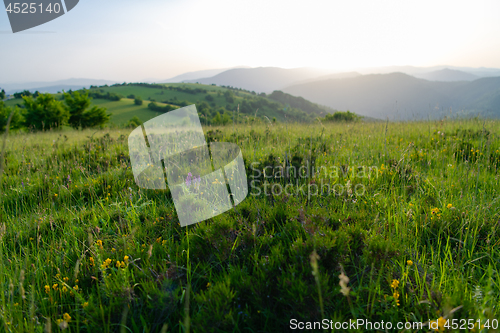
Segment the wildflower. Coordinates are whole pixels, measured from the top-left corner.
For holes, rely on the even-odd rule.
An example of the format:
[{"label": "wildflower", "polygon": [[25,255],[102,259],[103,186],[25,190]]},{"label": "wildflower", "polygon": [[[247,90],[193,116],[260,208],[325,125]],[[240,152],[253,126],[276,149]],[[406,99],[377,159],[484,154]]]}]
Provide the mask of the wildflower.
[{"label": "wildflower", "polygon": [[80,290],[79,289],[78,285],[76,285],[72,288],[76,291]]},{"label": "wildflower", "polygon": [[71,321],[71,317],[68,313],[64,313],[63,318],[66,322],[70,322]]},{"label": "wildflower", "polygon": [[94,266],[95,262],[94,263],[94,258],[92,257],[89,258],[90,264],[90,266]]},{"label": "wildflower", "polygon": [[437,319],[438,327],[433,329],[436,331],[439,332],[444,332],[446,323],[447,323],[447,320],[442,317],[440,317]]},{"label": "wildflower", "polygon": [[84,302],[82,305],[83,308],[85,308],[90,304],[88,302]]},{"label": "wildflower", "polygon": [[104,269],[108,268],[112,261],[112,260],[108,258],[101,264],[101,268]]},{"label": "wildflower", "polygon": [[393,297],[395,301],[397,306],[400,306],[399,296],[401,295],[399,293],[396,289],[393,294]]},{"label": "wildflower", "polygon": [[64,286],[63,285],[62,290],[65,294],[66,293],[68,289],[66,288],[68,287]]},{"label": "wildflower", "polygon": [[55,290],[59,289],[58,288],[58,284],[53,284],[52,288]]},{"label": "wildflower", "polygon": [[192,182],[192,178],[191,180],[192,174],[189,172],[186,179],[186,186],[190,187]]},{"label": "wildflower", "polygon": [[102,240],[97,240],[96,245],[97,243],[97,245],[102,251],[103,247],[103,243]]},{"label": "wildflower", "polygon": [[124,256],[124,262],[128,264],[129,258],[129,256]]},{"label": "wildflower", "polygon": [[452,208],[452,204],[448,204],[447,207],[448,209]]},{"label": "wildflower", "polygon": [[431,214],[435,215],[436,214],[439,212],[439,208],[434,208],[431,210]]},{"label": "wildflower", "polygon": [[159,243],[161,242],[162,238],[160,237],[156,239],[156,242]]},{"label": "wildflower", "polygon": [[408,266],[412,266],[413,264],[414,263],[410,260],[407,260],[407,264]]},{"label": "wildflower", "polygon": [[50,290],[50,286],[49,285],[45,285],[45,287],[44,288],[46,293],[49,294]]},{"label": "wildflower", "polygon": [[211,284],[209,281],[207,284],[207,288],[208,288],[212,285]]},{"label": "wildflower", "polygon": [[69,280],[69,278],[68,277],[64,277],[63,280],[64,282],[68,282]]},{"label": "wildflower", "polygon": [[391,288],[396,289],[397,289],[399,285],[399,281],[397,279],[393,279],[392,283],[391,284]]},{"label": "wildflower", "polygon": [[59,195],[57,193],[53,195],[56,197]]}]

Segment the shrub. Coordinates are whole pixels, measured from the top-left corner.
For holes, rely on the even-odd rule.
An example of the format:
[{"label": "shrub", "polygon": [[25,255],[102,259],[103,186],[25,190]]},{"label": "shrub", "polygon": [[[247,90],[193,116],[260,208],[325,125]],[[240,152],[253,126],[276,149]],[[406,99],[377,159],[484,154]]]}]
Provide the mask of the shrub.
[{"label": "shrub", "polygon": [[340,121],[350,122],[357,121],[361,119],[362,118],[354,113],[351,113],[349,110],[345,112],[338,111],[332,114],[327,114],[324,119],[327,122],[342,122]]},{"label": "shrub", "polygon": [[134,116],[134,117],[130,119],[126,126],[131,128],[135,128],[143,124],[137,116]]},{"label": "shrub", "polygon": [[58,128],[67,123],[68,119],[70,118],[70,114],[68,110],[61,101],[57,101],[53,95],[47,93],[45,94],[41,94],[35,99],[29,96],[23,96],[26,111],[25,122],[27,127],[33,127],[38,130],[41,130],[51,128]]},{"label": "shrub", "polygon": [[5,106],[4,102],[0,100],[0,131],[5,131],[6,125],[11,112],[14,112],[11,121],[9,128],[14,130],[22,128],[24,122],[24,118],[22,114],[22,110],[16,106],[13,110],[11,107],[9,107]]},{"label": "shrub", "polygon": [[70,115],[68,122],[70,126],[76,129],[80,127],[82,128],[94,127],[103,125],[109,121],[110,115],[106,114],[106,109],[95,106],[92,109],[86,110],[90,107],[92,99],[88,96],[88,93],[80,93],[76,91],[72,93],[65,93],[64,96],[65,102]]}]

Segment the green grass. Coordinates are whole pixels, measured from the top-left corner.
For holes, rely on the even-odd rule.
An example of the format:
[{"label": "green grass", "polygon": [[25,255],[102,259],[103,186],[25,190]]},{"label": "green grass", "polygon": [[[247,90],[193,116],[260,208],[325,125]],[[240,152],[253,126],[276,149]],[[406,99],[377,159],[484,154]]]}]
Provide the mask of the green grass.
[{"label": "green grass", "polygon": [[[117,125],[122,125],[127,123],[132,117],[136,116],[143,122],[144,122],[157,116],[161,115],[161,113],[154,111],[150,110],[148,107],[149,102],[144,100],[143,105],[138,106],[134,104],[134,100],[132,99],[124,98],[119,101],[112,101],[101,99],[95,99],[92,101],[93,105],[96,105],[100,107],[104,107],[107,109],[107,113],[111,113],[110,123]],[[156,103],[161,106],[163,106],[166,104],[160,103]]]},{"label": "green grass", "polygon": [[[7,332],[56,332],[67,326],[66,332],[148,332],[171,331],[274,332],[289,331],[290,320],[307,321],[365,319],[375,322],[425,322],[440,318],[486,320],[499,319],[500,290],[499,205],[500,121],[446,121],[435,122],[399,123],[313,124],[240,125],[206,129],[208,140],[234,142],[242,148],[249,181],[269,181],[272,186],[298,184],[305,188],[326,182],[338,191],[309,196],[301,193],[264,195],[262,183],[236,209],[186,228],[180,228],[169,190],[143,190],[135,185],[128,158],[127,137],[130,130],[93,130],[11,134],[7,139],[4,170],[0,190],[0,283],[3,287],[0,302],[0,328]],[[317,168],[328,167],[329,172],[302,178],[265,178],[261,171],[292,164],[297,167],[314,164]],[[350,279],[341,286],[341,273]],[[358,166],[373,167],[365,173]]]}]

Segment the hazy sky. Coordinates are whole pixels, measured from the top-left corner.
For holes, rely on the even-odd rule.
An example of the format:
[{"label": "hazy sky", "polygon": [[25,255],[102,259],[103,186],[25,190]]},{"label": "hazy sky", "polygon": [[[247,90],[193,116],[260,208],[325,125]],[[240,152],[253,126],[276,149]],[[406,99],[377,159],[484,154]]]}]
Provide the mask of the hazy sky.
[{"label": "hazy sky", "polygon": [[363,1],[223,0],[80,0],[79,4],[70,12],[55,20],[22,33],[12,34],[6,11],[0,11],[0,82],[47,81],[71,78],[86,78],[134,81],[149,79],[166,79],[187,71],[238,66],[316,67],[346,70],[358,67],[397,65],[431,66],[444,65],[479,67],[500,67],[500,0],[485,1],[403,1],[399,0],[377,1]]}]

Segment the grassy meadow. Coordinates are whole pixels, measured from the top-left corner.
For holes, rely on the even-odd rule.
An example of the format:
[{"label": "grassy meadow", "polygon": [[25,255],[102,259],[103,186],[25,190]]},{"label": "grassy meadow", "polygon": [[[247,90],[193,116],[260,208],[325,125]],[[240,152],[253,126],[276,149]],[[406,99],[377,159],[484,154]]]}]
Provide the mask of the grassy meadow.
[{"label": "grassy meadow", "polygon": [[[233,210],[188,227],[180,228],[169,190],[147,190],[136,187],[130,165],[127,144],[129,129],[66,130],[37,133],[10,133],[6,139],[0,197],[0,332],[278,332],[291,330],[290,320],[302,322],[327,321],[342,322],[358,319],[373,321],[425,323],[422,329],[410,329],[406,332],[433,331],[427,322],[439,320],[438,331],[497,332],[494,319],[498,319],[500,299],[500,121],[446,120],[431,122],[403,122],[303,124],[261,122],[204,128],[208,141],[234,142],[242,148],[249,184],[249,196]],[[279,172],[285,168],[314,166],[319,172],[293,175]],[[125,122],[135,107],[132,100],[122,100],[120,106]],[[463,329],[451,329],[451,319],[457,319]],[[142,112],[150,112],[145,101]],[[445,319],[450,319],[450,327],[444,327]]]}]

